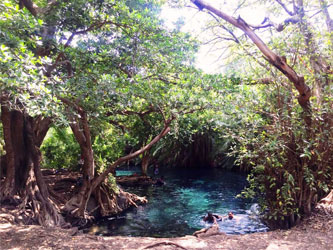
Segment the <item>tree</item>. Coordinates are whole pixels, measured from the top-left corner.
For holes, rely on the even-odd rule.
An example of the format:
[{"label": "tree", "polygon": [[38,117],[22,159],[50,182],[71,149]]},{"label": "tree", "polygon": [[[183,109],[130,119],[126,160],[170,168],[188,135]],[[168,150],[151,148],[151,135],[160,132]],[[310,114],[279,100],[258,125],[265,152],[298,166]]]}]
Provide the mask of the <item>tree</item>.
[{"label": "tree", "polygon": [[[23,210],[27,204],[31,204],[33,216],[41,225],[62,225],[63,221],[52,201],[49,198],[48,191],[40,172],[40,163],[41,157],[39,148],[46,134],[52,119],[42,115],[46,110],[38,108],[43,101],[43,108],[47,108],[50,102],[46,97],[49,91],[46,91],[45,84],[41,70],[38,66],[42,61],[34,56],[31,46],[33,46],[33,40],[37,39],[32,32],[40,27],[40,23],[26,13],[20,11],[13,5],[11,1],[3,1],[0,6],[2,15],[1,24],[1,38],[2,42],[1,51],[1,117],[3,128],[3,133],[5,142],[6,162],[1,164],[6,176],[0,196],[2,202],[7,201],[15,204],[19,203]],[[29,100],[31,95],[39,93],[38,97],[31,102]],[[35,110],[29,114],[27,113],[29,109]],[[14,198],[17,193],[21,199]],[[35,115],[33,119],[31,115]]]},{"label": "tree", "polygon": [[[190,92],[182,88],[191,84],[187,82],[187,75],[191,73],[190,65],[197,45],[187,34],[165,30],[157,16],[157,2],[135,1],[77,1],[69,3],[58,1],[39,1],[21,0],[19,8],[14,6],[13,1],[7,1],[2,5],[4,13],[11,11],[13,16],[29,20],[28,24],[23,21],[13,24],[24,27],[12,36],[10,30],[6,28],[4,35],[10,38],[2,48],[4,68],[12,74],[3,80],[6,84],[1,94],[2,119],[6,151],[6,169],[5,188],[1,198],[5,200],[26,191],[33,192],[36,187],[22,185],[18,190],[10,187],[19,174],[15,165],[21,157],[34,164],[18,164],[25,171],[27,183],[35,173],[39,190],[43,197],[38,193],[33,193],[27,196],[21,195],[20,204],[34,204],[39,200],[41,211],[36,205],[35,217],[44,225],[63,225],[58,207],[54,205],[41,175],[40,166],[41,156],[39,148],[52,120],[56,123],[69,124],[81,150],[81,156],[84,161],[82,169],[83,183],[78,193],[66,204],[65,209],[68,213],[80,218],[88,218],[87,204],[92,194],[97,201],[102,215],[108,215],[114,210],[113,193],[109,193],[105,181],[118,165],[144,153],[170,131],[171,122],[180,115],[203,108],[204,104],[196,97]],[[91,126],[108,123],[116,131],[131,127],[137,122],[145,122],[140,118],[145,113],[152,122],[152,126],[157,129],[148,134],[144,144],[134,152],[116,159],[100,174],[96,174],[96,164],[92,145],[93,141],[92,132],[97,135],[101,132]],[[29,70],[21,75],[15,75],[13,69],[19,65]],[[34,150],[10,150],[16,147],[20,148],[23,142]],[[2,26],[6,26],[11,21],[5,13]],[[11,117],[19,116],[21,123],[11,122]],[[16,39],[21,42],[12,46],[9,42]],[[22,136],[24,140],[12,139],[13,136]],[[22,125],[14,130],[14,124]],[[13,88],[10,84],[14,84],[17,89]],[[44,125],[39,130],[37,126]],[[25,26],[30,24],[30,29]]]},{"label": "tree", "polygon": [[[269,209],[270,217],[277,222],[279,218],[283,218],[287,225],[294,225],[298,214],[309,214],[318,198],[322,197],[332,186],[331,176],[332,172],[332,158],[327,155],[331,138],[332,114],[329,110],[332,105],[330,87],[332,83],[332,72],[329,65],[331,54],[330,38],[331,40],[330,19],[327,3],[322,1],[311,3],[303,1],[294,1],[287,3],[283,1],[261,1],[260,4],[267,4],[273,13],[281,16],[283,12],[288,16],[279,24],[274,23],[268,15],[260,25],[251,25],[240,17],[234,18],[201,0],[192,1],[201,10],[205,10],[213,17],[214,23],[211,27],[219,27],[220,32],[225,32],[230,41],[234,41],[240,48],[256,62],[273,76],[263,79],[253,79],[254,84],[265,84],[271,91],[274,83],[278,83],[277,92],[273,92],[277,100],[271,104],[274,113],[264,111],[268,108],[259,107],[254,104],[254,109],[259,111],[263,119],[260,126],[245,121],[245,130],[231,133],[241,146],[237,154],[248,160],[242,163],[252,163],[255,167],[249,179],[251,186],[247,193],[251,195],[256,194],[263,198],[262,203],[264,207]],[[287,77],[299,94],[298,101],[304,112],[303,117],[305,124],[299,122],[297,108],[293,104],[293,91],[274,71],[270,65]],[[323,14],[326,22],[328,33],[319,24],[311,20],[319,14]],[[260,52],[266,62],[262,61],[257,53],[251,53],[246,38],[249,38]],[[254,31],[262,29],[268,30],[276,36],[265,37],[266,43]],[[279,55],[269,47],[281,52],[283,56]],[[244,34],[239,34],[235,28],[240,29]],[[323,46],[318,45],[324,41],[329,41]],[[310,9],[318,10],[313,13]],[[249,129],[254,132],[249,134]],[[243,7],[239,5],[237,9]],[[311,103],[311,99],[316,101]]]}]

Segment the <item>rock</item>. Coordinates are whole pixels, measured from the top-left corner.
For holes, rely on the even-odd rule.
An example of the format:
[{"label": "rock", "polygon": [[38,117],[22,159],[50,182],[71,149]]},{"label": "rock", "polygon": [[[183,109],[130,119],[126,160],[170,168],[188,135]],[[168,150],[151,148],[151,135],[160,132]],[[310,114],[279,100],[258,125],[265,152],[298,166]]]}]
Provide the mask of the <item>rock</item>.
[{"label": "rock", "polygon": [[193,236],[195,236],[199,238],[207,237],[215,235],[226,235],[225,233],[221,232],[220,232],[218,224],[214,223],[211,227],[202,229],[197,231],[193,233]]}]

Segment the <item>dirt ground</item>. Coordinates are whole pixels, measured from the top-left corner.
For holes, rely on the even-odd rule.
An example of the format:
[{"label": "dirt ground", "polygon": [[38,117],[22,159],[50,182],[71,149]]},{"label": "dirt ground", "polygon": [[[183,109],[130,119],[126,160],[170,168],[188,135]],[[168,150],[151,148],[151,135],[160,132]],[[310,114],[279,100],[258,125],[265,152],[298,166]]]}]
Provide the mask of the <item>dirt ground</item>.
[{"label": "dirt ground", "polygon": [[235,235],[215,234],[209,231],[199,237],[189,236],[174,238],[127,237],[120,236],[112,237],[104,237],[80,233],[76,228],[66,230],[57,228],[45,228],[33,225],[16,225],[12,224],[13,218],[3,210],[0,213],[0,249],[105,249],[111,249],[115,250],[122,249],[130,250],[149,249],[230,249],[247,249],[251,250],[264,249],[272,250],[279,249],[309,249],[313,250],[318,249],[333,249],[333,215],[328,215],[318,209],[313,215],[301,222],[301,224],[289,230],[278,230],[269,232],[240,235]]}]

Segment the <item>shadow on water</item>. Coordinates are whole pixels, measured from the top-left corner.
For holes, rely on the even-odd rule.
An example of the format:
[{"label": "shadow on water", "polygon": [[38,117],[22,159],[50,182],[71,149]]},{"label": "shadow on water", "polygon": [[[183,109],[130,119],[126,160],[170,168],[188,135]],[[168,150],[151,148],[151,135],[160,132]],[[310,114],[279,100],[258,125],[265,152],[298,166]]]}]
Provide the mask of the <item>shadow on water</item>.
[{"label": "shadow on water", "polygon": [[[264,231],[268,229],[257,217],[258,210],[255,204],[252,204],[242,199],[236,199],[235,196],[240,193],[246,184],[246,176],[235,172],[216,170],[171,169],[160,172],[165,177],[166,185],[162,186],[157,186],[126,188],[126,190],[148,198],[149,202],[147,205],[141,206],[129,210],[117,217],[106,218],[91,227],[90,231],[100,235],[105,235],[109,236],[114,235],[139,236],[162,237],[174,237],[188,235],[201,228],[211,226],[207,223],[203,222],[202,218],[209,211],[224,216],[231,210],[235,215],[235,219],[231,220],[224,220],[218,223],[221,231],[230,234],[240,234]],[[126,173],[122,172],[118,173],[122,175]]]}]

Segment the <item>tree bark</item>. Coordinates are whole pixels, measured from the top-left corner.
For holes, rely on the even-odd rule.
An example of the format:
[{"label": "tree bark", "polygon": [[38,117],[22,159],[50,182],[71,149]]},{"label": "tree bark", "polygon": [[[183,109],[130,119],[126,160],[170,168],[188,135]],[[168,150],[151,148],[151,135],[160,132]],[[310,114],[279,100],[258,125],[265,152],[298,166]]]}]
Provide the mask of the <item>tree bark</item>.
[{"label": "tree bark", "polygon": [[147,175],[148,167],[149,165],[150,155],[148,150],[144,153],[143,154],[141,165],[142,173],[143,175]]},{"label": "tree bark", "polygon": [[[83,183],[79,191],[78,195],[72,198],[71,202],[75,201],[72,205],[79,208],[76,213],[83,217],[85,216],[86,209],[89,198],[85,198],[87,195],[87,190],[88,190],[92,180],[94,178],[95,164],[94,159],[94,155],[92,147],[91,135],[89,126],[87,116],[83,109],[79,108],[78,111],[81,117],[74,119],[72,116],[72,121],[70,124],[70,126],[76,139],[80,146],[81,152],[81,158],[83,161],[82,173],[83,175]],[[84,202],[84,204],[81,203]]]},{"label": "tree bark", "polygon": [[62,217],[59,213],[59,209],[52,201],[49,196],[48,188],[43,178],[40,167],[41,159],[41,153],[37,144],[36,135],[33,128],[36,128],[35,123],[33,118],[28,116],[26,119],[26,140],[28,148],[27,152],[29,155],[29,160],[30,164],[27,166],[30,167],[29,172],[28,180],[26,184],[29,188],[27,189],[27,193],[31,200],[32,200],[34,212],[39,224],[46,226],[59,226],[66,225]]},{"label": "tree bark", "polygon": [[3,184],[3,187],[0,193],[0,199],[3,200],[9,199],[14,196],[15,190],[15,159],[14,146],[12,141],[11,132],[11,127],[12,123],[11,114],[8,108],[2,103],[1,106],[1,118],[3,126],[3,131],[5,144],[4,149],[5,147],[6,154],[3,159],[7,162],[3,164],[2,163],[2,168],[7,168],[2,170],[4,174],[5,180]]},{"label": "tree bark", "polygon": [[1,118],[3,125],[3,129],[5,141],[6,157],[6,170],[5,179],[0,194],[1,201],[17,205],[17,215],[25,215],[26,210],[30,211],[31,218],[27,218],[27,220],[32,220],[41,225],[48,226],[61,226],[65,224],[59,212],[59,208],[50,200],[47,186],[44,181],[40,170],[41,154],[39,148],[44,138],[51,123],[51,118],[43,119],[39,117],[35,119],[31,117],[19,110],[10,110],[7,105],[6,98],[2,96],[1,103]]}]

